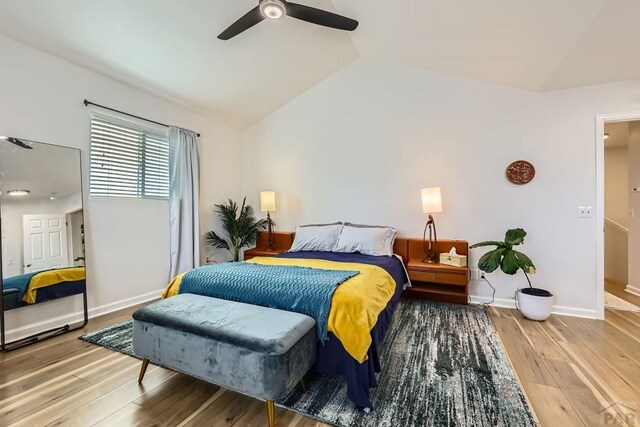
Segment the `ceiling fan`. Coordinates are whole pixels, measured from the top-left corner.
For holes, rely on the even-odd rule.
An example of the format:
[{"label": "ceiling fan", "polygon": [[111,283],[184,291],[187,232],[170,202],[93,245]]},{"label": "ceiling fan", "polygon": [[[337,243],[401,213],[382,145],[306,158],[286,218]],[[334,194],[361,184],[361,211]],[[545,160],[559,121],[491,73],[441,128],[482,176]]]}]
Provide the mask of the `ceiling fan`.
[{"label": "ceiling fan", "polygon": [[228,40],[233,37],[252,27],[265,19],[271,19],[276,20],[288,16],[319,25],[342,30],[351,31],[355,30],[358,25],[358,21],[323,10],[283,0],[259,0],[259,5],[240,18],[220,34],[218,38],[222,40]]}]

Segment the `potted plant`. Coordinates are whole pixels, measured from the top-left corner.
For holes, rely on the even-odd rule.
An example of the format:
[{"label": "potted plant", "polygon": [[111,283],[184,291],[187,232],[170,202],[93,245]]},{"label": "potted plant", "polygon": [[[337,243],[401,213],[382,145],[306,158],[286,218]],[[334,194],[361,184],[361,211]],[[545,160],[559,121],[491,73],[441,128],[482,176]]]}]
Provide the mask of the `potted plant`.
[{"label": "potted plant", "polygon": [[499,267],[506,274],[513,275],[522,269],[529,286],[516,290],[516,305],[519,311],[526,317],[533,320],[542,321],[547,319],[551,313],[553,301],[553,295],[547,290],[533,287],[528,275],[535,273],[535,266],[529,257],[523,253],[512,248],[522,244],[527,233],[521,228],[507,230],[504,241],[487,241],[474,244],[469,248],[476,248],[486,246],[495,246],[496,248],[484,254],[478,262],[478,268],[486,273],[491,273]]},{"label": "potted plant", "polygon": [[218,204],[214,205],[215,209],[221,220],[223,227],[229,238],[224,238],[220,236],[213,231],[209,231],[206,235],[207,242],[215,248],[228,249],[233,255],[233,262],[239,261],[239,252],[242,247],[251,246],[256,244],[258,233],[266,229],[268,220],[264,219],[255,220],[254,210],[251,206],[246,204],[246,196],[240,208],[237,203],[229,199],[227,204]]}]

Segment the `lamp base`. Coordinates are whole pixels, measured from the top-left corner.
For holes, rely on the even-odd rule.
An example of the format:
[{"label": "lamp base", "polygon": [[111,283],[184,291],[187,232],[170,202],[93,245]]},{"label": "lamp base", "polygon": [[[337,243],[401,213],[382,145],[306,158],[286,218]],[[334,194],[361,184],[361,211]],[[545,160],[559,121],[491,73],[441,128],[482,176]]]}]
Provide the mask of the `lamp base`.
[{"label": "lamp base", "polygon": [[270,213],[271,212],[267,211],[268,232],[268,245],[266,249],[268,251],[273,251],[274,247],[273,228],[272,229],[273,222],[271,218]]},{"label": "lamp base", "polygon": [[[435,223],[433,216],[429,213],[427,223],[426,223],[423,235],[423,249],[425,254],[425,258],[422,261],[426,263],[433,264],[439,263],[439,255],[437,249],[437,235]],[[429,232],[429,240],[426,239],[427,229]]]}]

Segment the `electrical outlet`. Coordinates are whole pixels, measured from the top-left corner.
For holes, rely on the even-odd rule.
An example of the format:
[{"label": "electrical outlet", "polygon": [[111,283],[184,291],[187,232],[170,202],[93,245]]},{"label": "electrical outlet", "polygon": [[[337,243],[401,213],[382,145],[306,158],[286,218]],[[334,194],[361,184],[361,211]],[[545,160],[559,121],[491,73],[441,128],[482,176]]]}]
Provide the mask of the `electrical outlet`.
[{"label": "electrical outlet", "polygon": [[485,274],[485,272],[480,270],[479,271],[479,276],[480,280],[484,280],[486,279]]},{"label": "electrical outlet", "polygon": [[471,279],[474,280],[480,280],[484,279],[484,272],[478,269],[474,268],[473,267],[470,271]]},{"label": "electrical outlet", "polygon": [[593,216],[593,208],[590,206],[579,206],[578,209],[578,217],[581,218],[592,218]]}]

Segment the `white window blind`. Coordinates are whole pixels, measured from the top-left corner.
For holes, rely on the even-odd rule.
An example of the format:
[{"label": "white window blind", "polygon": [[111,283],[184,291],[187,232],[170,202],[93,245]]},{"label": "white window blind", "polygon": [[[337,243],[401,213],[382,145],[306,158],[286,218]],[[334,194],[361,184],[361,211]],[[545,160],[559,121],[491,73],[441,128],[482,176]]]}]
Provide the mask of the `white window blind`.
[{"label": "white window blind", "polygon": [[91,119],[90,189],[90,196],[106,196],[132,198],[169,199],[169,147],[167,135],[104,116],[93,115]]}]

